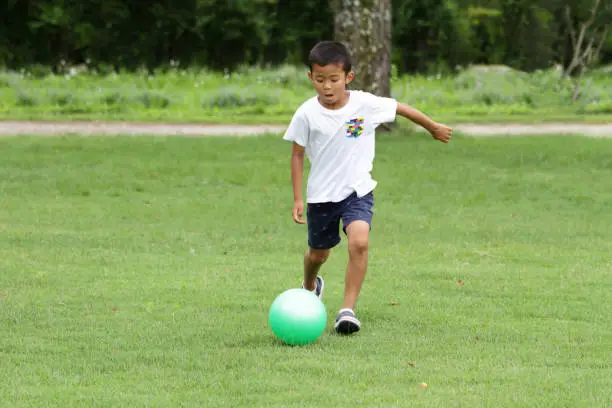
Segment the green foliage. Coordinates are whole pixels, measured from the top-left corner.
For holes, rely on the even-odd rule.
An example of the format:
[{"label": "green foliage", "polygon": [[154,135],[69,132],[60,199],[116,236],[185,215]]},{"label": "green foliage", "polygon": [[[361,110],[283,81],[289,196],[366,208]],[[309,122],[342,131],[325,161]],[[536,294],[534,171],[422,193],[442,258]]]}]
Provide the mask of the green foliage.
[{"label": "green foliage", "polygon": [[57,90],[50,90],[48,97],[51,103],[58,106],[65,106],[70,105],[77,104],[78,98],[75,93],[69,91]]},{"label": "green foliage", "polygon": [[[105,73],[124,69],[135,71],[144,68],[150,71],[172,67],[205,67],[220,71],[237,69],[243,65],[305,64],[310,48],[319,40],[334,38],[334,17],[328,0],[299,1],[281,0],[179,0],[172,2],[154,0],[145,4],[131,0],[86,0],[77,2],[65,0],[12,1],[0,4],[0,65],[16,70],[26,67],[35,76],[45,76],[51,68],[55,73],[64,73],[75,65],[84,64]],[[585,20],[594,0],[395,0],[391,2],[393,23],[393,61],[400,73],[412,72],[427,73],[447,72],[470,64],[505,64],[518,69],[530,71],[549,67],[552,63],[567,62],[571,50],[568,46],[569,36],[564,17],[564,6],[571,6],[575,22]],[[603,1],[594,27],[612,19],[612,2]],[[612,61],[612,32],[601,53],[603,63]]]},{"label": "green foliage", "polygon": [[16,105],[20,107],[30,107],[37,106],[39,103],[38,99],[34,93],[22,90],[18,90],[16,97]]},{"label": "green foliage", "polygon": [[546,68],[557,62],[553,47],[554,42],[557,37],[554,17],[550,10],[545,9],[532,0],[506,0],[502,6],[502,13],[501,26],[503,35],[504,55],[506,63],[527,70],[532,70]]},{"label": "green foliage", "polygon": [[21,76],[18,74],[14,72],[0,71],[0,88],[8,88],[13,87],[17,85],[21,82]]},{"label": "green foliage", "polygon": [[171,103],[170,98],[163,94],[158,92],[146,91],[137,97],[137,100],[146,108],[167,108]]},{"label": "green foliage", "polygon": [[474,47],[476,55],[474,57],[473,61],[480,64],[501,64],[504,60],[504,51],[502,45],[502,37],[503,33],[500,28],[501,11],[493,8],[487,8],[478,6],[474,7],[469,6],[463,13],[465,21],[469,24],[468,31],[470,38],[470,44]]},{"label": "green foliage", "polygon": [[241,108],[259,105],[270,105],[278,103],[280,100],[264,90],[258,92],[254,92],[250,89],[231,87],[229,88],[220,88],[203,102],[203,107],[210,108],[218,108],[222,109]]},{"label": "green foliage", "polygon": [[[86,71],[62,75],[48,75],[39,79],[25,70],[19,73],[0,71],[0,119],[117,119],[238,123],[287,123],[300,104],[315,94],[304,67],[285,65],[274,69],[240,66],[233,72],[222,73],[206,70],[172,68],[151,74],[144,71],[114,73],[107,75]],[[534,120],[606,120],[612,101],[612,76],[607,68],[587,73],[582,81],[580,97],[573,103],[570,98],[574,85],[572,79],[562,78],[559,69],[539,70],[527,73],[504,66],[475,66],[459,70],[457,75],[394,75],[391,84],[391,96],[416,107],[441,120],[495,121],[515,121],[530,117]]]},{"label": "green foliage", "polygon": [[393,18],[393,34],[395,54],[394,61],[399,67],[400,72],[427,72],[431,67],[435,71],[445,71],[453,68],[457,65],[465,65],[472,61],[475,51],[470,41],[470,28],[462,18],[462,14],[454,2],[439,0],[402,0],[394,3]]}]

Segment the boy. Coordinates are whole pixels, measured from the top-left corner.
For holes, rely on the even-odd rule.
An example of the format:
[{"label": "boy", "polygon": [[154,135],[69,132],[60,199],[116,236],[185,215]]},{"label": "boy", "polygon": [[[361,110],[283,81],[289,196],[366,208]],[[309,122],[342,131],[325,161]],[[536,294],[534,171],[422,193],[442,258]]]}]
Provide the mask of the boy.
[{"label": "boy", "polygon": [[[318,273],[322,264],[327,260],[331,249],[340,242],[339,223],[342,219],[344,233],[348,239],[349,262],[346,269],[344,302],[336,318],[335,329],[339,334],[350,334],[360,330],[361,324],[353,311],[367,270],[369,235],[373,213],[373,191],[377,183],[371,176],[374,153],[375,128],[382,123],[394,121],[396,115],[403,116],[429,131],[433,138],[445,143],[451,138],[451,128],[435,122],[414,108],[390,98],[379,97],[363,91],[348,91],[346,87],[354,77],[349,52],[340,42],[324,41],[315,45],[309,56],[310,68],[308,75],[317,94],[302,104],[295,113],[282,139],[292,142],[291,175],[294,199],[292,214],[294,221],[299,224],[308,224],[308,248],[304,257],[304,275],[302,287],[315,293],[321,299],[323,294],[324,281]],[[307,221],[303,220],[304,204],[302,194],[302,183],[304,163],[304,152],[308,156],[311,166],[307,187]]]}]

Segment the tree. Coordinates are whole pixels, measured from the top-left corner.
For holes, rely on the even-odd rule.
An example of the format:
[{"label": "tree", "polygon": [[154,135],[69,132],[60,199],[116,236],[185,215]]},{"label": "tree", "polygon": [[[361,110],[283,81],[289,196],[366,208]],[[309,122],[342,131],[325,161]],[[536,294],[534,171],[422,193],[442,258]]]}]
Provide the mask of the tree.
[{"label": "tree", "polygon": [[391,0],[333,0],[335,39],[343,43],[348,49],[352,56],[354,69],[356,74],[352,87],[380,96],[390,97],[391,49]]},{"label": "tree", "polygon": [[[456,66],[465,66],[479,58],[479,51],[488,58],[492,53],[487,50],[479,50],[480,46],[485,44],[477,44],[481,39],[487,41],[488,31],[487,27],[477,27],[479,18],[484,25],[496,27],[500,24],[494,22],[488,23],[480,11],[489,11],[489,9],[468,7],[464,10],[453,0],[393,0],[392,9],[393,61],[399,73],[423,73],[434,74],[452,72]],[[483,28],[484,36],[479,36],[478,29]]]},{"label": "tree", "polygon": [[608,19],[604,19],[605,23],[601,23],[601,17],[598,24],[598,17],[602,15],[610,12],[605,6],[600,9],[601,0],[594,0],[589,13],[585,20],[576,24],[572,16],[572,9],[569,4],[565,6],[565,14],[566,22],[571,40],[572,50],[572,56],[569,64],[564,72],[564,77],[570,76],[578,67],[579,70],[571,100],[576,100],[579,95],[581,80],[586,70],[598,57],[604,43],[606,39],[610,24]]},{"label": "tree", "polygon": [[521,70],[530,71],[538,69],[546,69],[554,64],[555,58],[554,44],[557,38],[552,2],[545,0],[505,0],[501,6],[501,20],[500,24],[505,64]]}]

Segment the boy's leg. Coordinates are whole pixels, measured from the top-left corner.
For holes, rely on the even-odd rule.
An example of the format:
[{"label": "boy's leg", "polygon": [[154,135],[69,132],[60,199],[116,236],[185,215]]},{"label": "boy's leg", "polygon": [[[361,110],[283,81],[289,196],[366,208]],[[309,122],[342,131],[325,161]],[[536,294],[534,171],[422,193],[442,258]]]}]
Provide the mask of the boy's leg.
[{"label": "boy's leg", "polygon": [[347,203],[342,216],[344,227],[348,240],[349,261],[346,269],[344,302],[336,320],[335,328],[339,333],[350,334],[360,330],[361,324],[354,314],[354,309],[366,274],[368,262],[369,236],[373,214],[372,208],[374,204],[373,194],[371,192],[362,197],[353,196]]},{"label": "boy's leg", "polygon": [[330,253],[330,249],[337,245],[340,241],[339,228],[341,204],[335,203],[316,203],[307,205],[308,243],[309,247],[304,256],[304,274],[303,287],[308,290],[314,291],[321,299],[324,285],[323,279],[318,274],[322,264],[326,261]]},{"label": "boy's leg", "polygon": [[344,302],[342,308],[354,310],[355,305],[363,283],[367,271],[370,225],[365,221],[357,220],[350,223],[346,229],[348,240],[349,261],[346,269]]},{"label": "boy's leg", "polygon": [[312,291],[316,290],[316,279],[321,266],[327,259],[329,257],[330,251],[329,249],[317,249],[309,248],[306,252],[304,258],[304,283],[303,285],[305,289]]}]

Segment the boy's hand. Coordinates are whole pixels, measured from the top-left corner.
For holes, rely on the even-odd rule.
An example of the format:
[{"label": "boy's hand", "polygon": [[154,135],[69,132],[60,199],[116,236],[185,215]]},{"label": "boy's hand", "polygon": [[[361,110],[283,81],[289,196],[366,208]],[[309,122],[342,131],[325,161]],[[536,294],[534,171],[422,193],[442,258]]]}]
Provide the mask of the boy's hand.
[{"label": "boy's hand", "polygon": [[440,124],[436,124],[436,125],[431,131],[430,129],[430,133],[434,139],[438,140],[444,143],[448,143],[451,138],[452,133],[452,129],[450,127]]},{"label": "boy's hand", "polygon": [[299,224],[306,224],[306,220],[304,220],[301,218],[303,214],[304,209],[304,205],[303,201],[299,200],[300,201],[295,201],[293,206],[292,215],[295,222]]}]

